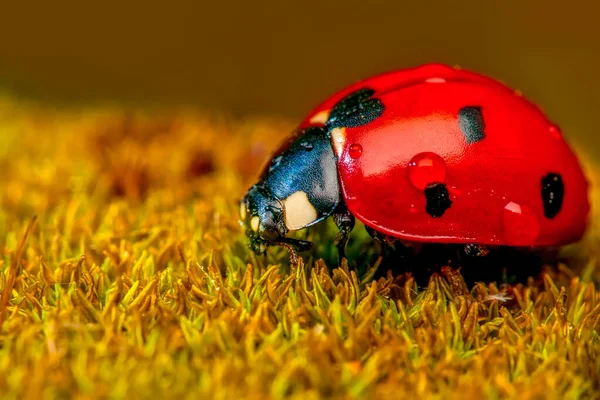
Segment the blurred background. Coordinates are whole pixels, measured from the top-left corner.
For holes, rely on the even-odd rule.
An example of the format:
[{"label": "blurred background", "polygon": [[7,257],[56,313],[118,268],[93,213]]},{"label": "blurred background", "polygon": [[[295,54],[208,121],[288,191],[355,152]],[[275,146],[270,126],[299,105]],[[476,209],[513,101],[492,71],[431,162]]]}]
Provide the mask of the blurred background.
[{"label": "blurred background", "polygon": [[600,43],[599,4],[592,1],[569,3],[562,1],[426,1],[328,0],[201,1],[185,0],[170,2],[107,0],[95,3],[72,0],[50,2],[6,1],[0,6],[0,92],[55,105],[75,106],[114,103],[153,107],[189,107],[237,116],[260,115],[282,116],[297,121],[315,105],[336,90],[356,80],[388,70],[432,62],[455,64],[493,76],[520,90],[544,109],[562,128],[566,137],[595,154],[600,154],[600,139],[597,134],[600,99]]}]

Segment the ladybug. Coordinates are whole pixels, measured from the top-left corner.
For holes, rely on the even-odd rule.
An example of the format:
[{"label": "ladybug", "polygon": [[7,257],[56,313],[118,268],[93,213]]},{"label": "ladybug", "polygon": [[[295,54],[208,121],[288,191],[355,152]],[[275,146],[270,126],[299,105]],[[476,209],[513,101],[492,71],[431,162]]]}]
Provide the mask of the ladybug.
[{"label": "ladybug", "polygon": [[588,184],[577,158],[562,137],[559,128],[545,117],[543,112],[518,92],[488,77],[472,72],[439,64],[430,64],[383,74],[361,81],[338,92],[315,108],[300,124],[293,135],[278,148],[264,167],[257,183],[250,188],[240,204],[240,215],[252,250],[260,255],[272,244],[299,250],[307,250],[312,243],[286,237],[287,232],[303,229],[332,216],[340,232],[336,239],[340,260],[357,217],[375,239],[391,238],[410,243],[458,244],[464,247],[466,253],[484,254],[487,247],[506,246],[534,248],[567,244],[579,240],[585,231],[589,209]]}]

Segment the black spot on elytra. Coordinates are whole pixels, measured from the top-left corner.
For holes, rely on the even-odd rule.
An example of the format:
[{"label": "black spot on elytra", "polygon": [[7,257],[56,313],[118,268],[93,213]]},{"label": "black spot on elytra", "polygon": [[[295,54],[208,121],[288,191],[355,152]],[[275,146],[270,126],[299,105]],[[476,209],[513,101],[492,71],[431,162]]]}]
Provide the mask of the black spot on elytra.
[{"label": "black spot on elytra", "polygon": [[545,217],[550,219],[555,217],[561,210],[564,196],[564,186],[562,178],[558,173],[549,173],[541,179],[541,193],[543,204]]},{"label": "black spot on elytra", "polygon": [[384,110],[384,105],[380,100],[372,97],[375,92],[373,89],[363,88],[348,95],[338,102],[333,108],[326,125],[331,128],[342,127],[355,127],[367,124],[381,116]]},{"label": "black spot on elytra", "polygon": [[452,202],[449,198],[449,193],[445,184],[441,183],[433,183],[428,186],[424,191],[426,199],[426,211],[431,217],[436,218],[441,217],[447,209],[451,206]]},{"label": "black spot on elytra", "polygon": [[481,107],[477,106],[468,106],[460,109],[458,115],[459,127],[465,137],[467,143],[471,144],[479,141],[485,138],[485,124],[481,110]]}]

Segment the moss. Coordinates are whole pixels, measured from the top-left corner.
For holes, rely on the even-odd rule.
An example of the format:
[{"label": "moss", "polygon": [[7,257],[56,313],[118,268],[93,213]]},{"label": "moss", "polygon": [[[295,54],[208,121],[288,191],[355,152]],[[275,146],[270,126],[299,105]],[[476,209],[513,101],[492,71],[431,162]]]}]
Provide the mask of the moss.
[{"label": "moss", "polygon": [[565,249],[556,268],[546,268],[541,276],[513,286],[477,284],[461,296],[455,287],[465,288],[459,275],[450,282],[436,273],[423,288],[409,275],[374,277],[378,264],[377,251],[361,230],[355,232],[349,251],[352,267],[334,268],[333,231],[327,224],[309,234],[316,243],[315,255],[296,268],[290,268],[284,251],[275,250],[260,259],[249,253],[237,221],[237,199],[251,182],[271,148],[293,127],[288,122],[272,120],[232,121],[187,113],[168,115],[125,113],[115,110],[56,111],[1,99],[0,104],[0,389],[4,398],[42,397],[221,398],[417,397],[510,398],[593,398],[600,390],[600,277],[596,267],[598,236],[595,224],[583,242]]}]

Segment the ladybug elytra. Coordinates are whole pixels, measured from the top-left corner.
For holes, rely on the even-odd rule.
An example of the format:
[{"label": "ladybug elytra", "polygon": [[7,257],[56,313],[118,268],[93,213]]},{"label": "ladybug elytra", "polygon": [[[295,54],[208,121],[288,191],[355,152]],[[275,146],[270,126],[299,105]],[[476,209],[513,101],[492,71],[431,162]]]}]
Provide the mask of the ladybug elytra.
[{"label": "ladybug elytra", "polygon": [[241,219],[246,228],[250,248],[261,255],[269,245],[282,245],[302,250],[310,248],[310,242],[287,238],[287,232],[303,229],[332,216],[340,231],[337,242],[341,258],[356,218],[363,222],[372,236],[386,236],[409,242],[462,244],[471,249],[475,246],[519,246],[530,247],[563,245],[579,240],[585,231],[589,209],[587,181],[576,157],[562,137],[558,128],[535,106],[515,91],[494,80],[476,73],[437,64],[430,64],[380,75],[344,88],[315,108],[300,124],[295,132],[273,155],[262,171],[258,182],[248,190],[240,205]]}]

